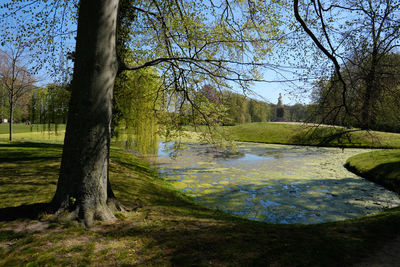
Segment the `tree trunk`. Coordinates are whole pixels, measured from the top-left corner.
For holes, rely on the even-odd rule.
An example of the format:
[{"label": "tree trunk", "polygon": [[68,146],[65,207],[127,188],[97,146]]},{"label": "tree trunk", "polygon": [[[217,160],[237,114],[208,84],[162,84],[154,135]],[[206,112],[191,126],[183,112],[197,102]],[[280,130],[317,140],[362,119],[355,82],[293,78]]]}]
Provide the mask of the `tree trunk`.
[{"label": "tree trunk", "polygon": [[14,102],[10,101],[9,114],[9,141],[13,141],[13,112],[14,110],[13,103]]},{"label": "tree trunk", "polygon": [[110,134],[110,125],[112,114],[112,93],[118,66],[116,54],[116,26],[118,6],[118,0],[80,0],[75,66],[71,88],[72,90],[60,172],[56,192],[51,204],[57,214],[66,213],[70,219],[79,218],[89,227],[96,220],[112,221],[115,217],[107,205],[108,192],[112,192],[108,186],[108,166]]},{"label": "tree trunk", "polygon": [[361,114],[362,125],[362,129],[370,129],[374,127],[374,121],[375,123],[374,114],[374,103],[377,99],[373,96],[377,96],[380,94],[376,91],[380,89],[376,87],[376,66],[378,63],[377,57],[378,55],[378,51],[375,47],[372,52],[370,65],[369,70],[365,78],[365,92],[363,96],[363,102]]}]

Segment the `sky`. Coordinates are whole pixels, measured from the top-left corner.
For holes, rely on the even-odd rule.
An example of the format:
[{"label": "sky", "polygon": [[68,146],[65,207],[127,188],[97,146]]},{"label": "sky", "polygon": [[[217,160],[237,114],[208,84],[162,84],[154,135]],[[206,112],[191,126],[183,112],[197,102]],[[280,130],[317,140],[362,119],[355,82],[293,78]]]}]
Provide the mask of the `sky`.
[{"label": "sky", "polygon": [[[282,94],[282,101],[284,105],[292,105],[297,103],[306,104],[310,103],[309,93],[304,94],[297,91],[295,87],[302,87],[302,84],[299,82],[282,82],[264,83],[260,82],[253,85],[251,89],[255,91],[260,96],[255,96],[256,99],[267,101],[265,102],[276,104],[278,101],[279,95]],[[277,80],[279,79],[273,71],[266,71],[263,73],[265,79],[271,80],[275,79]]]}]

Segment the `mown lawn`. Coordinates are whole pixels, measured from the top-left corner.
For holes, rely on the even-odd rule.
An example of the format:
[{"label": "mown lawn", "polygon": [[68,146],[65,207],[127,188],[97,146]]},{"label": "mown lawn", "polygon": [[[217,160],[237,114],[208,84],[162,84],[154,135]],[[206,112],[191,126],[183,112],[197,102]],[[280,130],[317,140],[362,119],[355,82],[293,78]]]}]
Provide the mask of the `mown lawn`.
[{"label": "mown lawn", "polygon": [[[301,124],[269,123],[247,123],[234,126],[228,126],[220,127],[216,130],[222,135],[236,141],[284,144],[311,145],[321,146],[371,148],[400,148],[400,134],[371,131],[366,131],[358,129],[348,129],[337,127],[313,126]],[[206,131],[201,128],[200,130]]]},{"label": "mown lawn", "polygon": [[392,150],[386,150],[374,151],[369,153],[365,153],[359,154],[349,158],[346,163],[346,167],[347,167],[352,171],[360,175],[361,176],[380,184],[400,194],[400,150],[396,149]]},{"label": "mown lawn", "polygon": [[[13,124],[13,140],[18,141],[28,141],[43,142],[41,141],[56,143],[62,143],[64,139],[65,128],[65,124],[61,124],[55,125],[56,124],[46,125],[42,124],[26,125],[21,123]],[[0,141],[5,141],[9,140],[9,123],[0,123]]]},{"label": "mown lawn", "polygon": [[391,209],[377,215],[339,222],[314,225],[274,225],[242,219],[196,205],[191,199],[178,192],[162,179],[147,165],[132,155],[117,148],[112,148],[110,178],[117,197],[132,211],[116,213],[118,220],[112,224],[99,223],[89,230],[74,222],[64,223],[49,221],[50,215],[39,214],[38,218],[31,218],[22,211],[36,208],[41,205],[32,205],[50,201],[55,190],[62,148],[59,144],[15,142],[11,143],[1,142],[0,150],[0,266],[129,266],[133,265],[180,266],[205,265],[228,266],[345,266],[364,261],[387,244],[395,240],[400,232],[400,209]]}]

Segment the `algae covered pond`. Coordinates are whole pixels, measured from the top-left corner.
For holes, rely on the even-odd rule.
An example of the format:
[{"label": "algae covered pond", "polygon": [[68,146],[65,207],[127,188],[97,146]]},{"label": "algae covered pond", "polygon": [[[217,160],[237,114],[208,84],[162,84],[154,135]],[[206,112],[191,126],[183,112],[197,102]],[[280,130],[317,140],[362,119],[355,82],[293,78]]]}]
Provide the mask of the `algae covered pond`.
[{"label": "algae covered pond", "polygon": [[176,188],[193,197],[200,203],[206,206],[222,210],[226,212],[270,223],[315,223],[341,220],[379,212],[384,209],[400,205],[400,200],[398,195],[362,178],[346,170],[343,165],[348,157],[367,151],[360,149],[346,149],[280,145],[245,143],[239,143],[237,148],[238,154],[228,157],[210,145],[192,144],[185,144],[184,149],[179,151],[176,157],[169,157],[170,148],[174,145],[170,143],[160,146],[158,157],[155,161],[160,171]]}]

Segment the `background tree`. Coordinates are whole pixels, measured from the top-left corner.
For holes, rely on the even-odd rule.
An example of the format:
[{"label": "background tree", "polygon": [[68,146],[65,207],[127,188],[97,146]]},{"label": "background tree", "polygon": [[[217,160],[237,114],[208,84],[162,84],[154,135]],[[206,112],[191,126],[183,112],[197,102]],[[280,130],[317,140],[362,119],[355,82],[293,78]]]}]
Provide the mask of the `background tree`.
[{"label": "background tree", "polygon": [[9,133],[9,140],[12,141],[13,139],[13,126],[14,114],[15,108],[18,103],[27,93],[33,89],[35,81],[25,66],[23,66],[23,60],[24,50],[20,46],[15,49],[10,49],[7,51],[0,51],[0,85],[5,91],[7,96],[9,112],[8,111]]},{"label": "background tree", "polygon": [[[347,84],[351,83],[350,79],[356,81],[353,86],[348,87],[346,94],[348,101],[348,109],[353,116],[347,116],[345,109],[338,113],[331,112],[336,104],[341,102],[342,95],[341,93],[342,89],[340,85],[335,82],[335,77],[325,80],[322,79],[314,84],[314,97],[313,102],[317,104],[316,114],[323,120],[332,122],[337,121],[343,122],[342,125],[346,125],[358,127],[363,127],[362,120],[357,118],[362,118],[364,112],[366,87],[363,81],[364,74],[363,70],[354,65],[353,68],[341,73]],[[398,64],[399,57],[396,53],[385,56],[385,61],[389,64],[384,63],[376,67],[377,77],[379,73],[379,88],[374,91],[375,98],[370,108],[370,117],[371,123],[369,127],[371,129],[391,131],[397,131],[400,122],[397,115],[400,107],[398,106],[399,98],[399,94],[400,74]]]},{"label": "background tree", "polygon": [[30,122],[33,124],[41,124],[44,126],[54,124],[56,128],[58,124],[65,124],[67,120],[69,97],[70,99],[70,93],[67,89],[68,85],[51,84],[45,87],[39,87],[34,90],[31,96],[29,105],[30,113],[29,111]]},{"label": "background tree", "polygon": [[[389,75],[388,70],[395,68],[395,64],[390,64],[387,58],[399,47],[400,27],[399,17],[400,13],[400,6],[397,1],[387,0],[371,1],[373,0],[361,1],[347,0],[321,3],[321,1],[307,1],[300,3],[294,0],[294,13],[297,20],[318,48],[334,65],[335,73],[329,82],[326,99],[331,95],[336,95],[339,87],[341,98],[330,111],[330,116],[322,116],[333,118],[335,122],[340,117],[340,124],[345,124],[344,117],[351,116],[363,128],[367,129],[376,127],[376,114],[378,103],[382,101],[385,89],[385,81],[397,75],[393,73]],[[354,113],[351,107],[356,91],[358,96],[358,101],[361,105],[359,111]],[[324,100],[319,103],[334,103]],[[345,116],[338,116],[343,113]]]},{"label": "background tree", "polygon": [[286,112],[285,110],[285,115],[286,113],[288,117],[287,119],[288,121],[297,122],[303,122],[307,120],[306,107],[306,106],[299,103],[297,103],[291,106],[288,106]]}]

